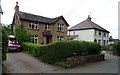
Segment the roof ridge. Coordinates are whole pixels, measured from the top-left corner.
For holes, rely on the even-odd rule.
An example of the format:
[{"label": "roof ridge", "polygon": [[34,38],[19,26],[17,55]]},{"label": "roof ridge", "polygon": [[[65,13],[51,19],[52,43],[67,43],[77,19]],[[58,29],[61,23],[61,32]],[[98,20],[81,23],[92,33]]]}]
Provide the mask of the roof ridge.
[{"label": "roof ridge", "polygon": [[21,12],[22,13],[31,15],[44,18],[51,19],[53,18],[50,18],[43,16],[38,15],[26,12],[20,11],[15,11],[17,12]]}]

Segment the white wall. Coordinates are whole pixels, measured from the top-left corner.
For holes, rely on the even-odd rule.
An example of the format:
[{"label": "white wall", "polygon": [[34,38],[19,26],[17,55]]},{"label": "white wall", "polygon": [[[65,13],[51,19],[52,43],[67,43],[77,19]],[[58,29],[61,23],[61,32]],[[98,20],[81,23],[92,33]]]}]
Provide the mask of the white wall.
[{"label": "white wall", "polygon": [[82,30],[70,31],[70,35],[78,35],[78,37],[73,40],[75,40],[88,41],[94,41],[94,29],[90,29],[88,30]]},{"label": "white wall", "polygon": [[[99,41],[97,40],[101,40],[100,44],[101,44],[102,47],[104,45],[104,41],[102,40],[105,40],[105,45],[108,45],[109,41],[109,33],[106,32],[106,36],[105,38],[104,33],[105,32],[101,31],[101,35],[99,35],[99,30],[91,29],[87,29],[89,30],[81,30],[71,31],[70,30],[69,35],[77,35],[79,36],[72,40],[88,41],[94,42],[95,38],[96,39],[98,43]],[[96,35],[95,33],[96,30]]]}]

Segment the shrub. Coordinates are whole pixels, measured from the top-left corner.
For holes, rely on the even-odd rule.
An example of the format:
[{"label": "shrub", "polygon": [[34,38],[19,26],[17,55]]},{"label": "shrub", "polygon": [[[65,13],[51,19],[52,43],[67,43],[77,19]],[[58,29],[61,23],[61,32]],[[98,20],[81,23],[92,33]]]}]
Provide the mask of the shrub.
[{"label": "shrub", "polygon": [[42,45],[36,44],[26,42],[21,44],[22,45],[22,49],[23,51],[27,51],[28,52],[34,56],[38,56],[39,53],[40,55],[39,50],[40,52],[39,47]]},{"label": "shrub", "polygon": [[40,59],[48,63],[52,64],[58,62],[60,62],[66,60],[67,57],[76,56],[88,55],[93,54],[99,54],[101,50],[100,45],[97,43],[83,41],[67,40],[61,40],[63,41],[58,41],[50,44],[42,45],[35,44],[29,43],[24,43],[22,44],[23,48],[23,50],[27,51],[29,52],[35,56],[40,57]]},{"label": "shrub", "polygon": [[5,31],[4,32],[4,27],[2,30],[2,61],[5,61],[6,60],[6,56],[8,47],[8,37]]},{"label": "shrub", "polygon": [[31,37],[32,35],[31,34],[26,28],[22,27],[22,28],[18,25],[15,31],[15,36],[18,41],[20,44],[24,42],[32,42],[32,38]]},{"label": "shrub", "polygon": [[120,56],[120,42],[115,42],[113,45],[113,54]]}]

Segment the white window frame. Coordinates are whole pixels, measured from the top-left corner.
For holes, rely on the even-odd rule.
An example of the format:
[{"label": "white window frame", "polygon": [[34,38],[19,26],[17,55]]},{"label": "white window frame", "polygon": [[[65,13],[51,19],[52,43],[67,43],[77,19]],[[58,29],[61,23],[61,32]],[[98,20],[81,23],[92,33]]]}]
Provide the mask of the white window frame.
[{"label": "white window frame", "polygon": [[64,24],[62,24],[58,23],[57,26],[57,31],[64,31]]},{"label": "white window frame", "polygon": [[[33,42],[31,43],[38,44],[38,35],[33,35],[32,38],[33,38]],[[37,40],[37,41],[36,42],[36,40]]]},{"label": "white window frame", "polygon": [[38,23],[30,22],[28,24],[28,28],[31,29],[38,29]]},{"label": "white window frame", "polygon": [[57,41],[64,40],[64,37],[62,36],[57,36]]},{"label": "white window frame", "polygon": [[50,25],[46,24],[44,26],[44,30],[50,30]]}]

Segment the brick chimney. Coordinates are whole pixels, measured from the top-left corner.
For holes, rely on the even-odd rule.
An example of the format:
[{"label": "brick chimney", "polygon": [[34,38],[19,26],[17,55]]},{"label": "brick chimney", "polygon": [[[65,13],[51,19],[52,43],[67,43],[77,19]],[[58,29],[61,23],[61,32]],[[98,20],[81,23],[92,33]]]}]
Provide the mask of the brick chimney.
[{"label": "brick chimney", "polygon": [[19,11],[18,1],[17,3],[16,1],[15,11]]},{"label": "brick chimney", "polygon": [[90,22],[92,18],[91,18],[89,14],[87,20],[90,20]]}]

